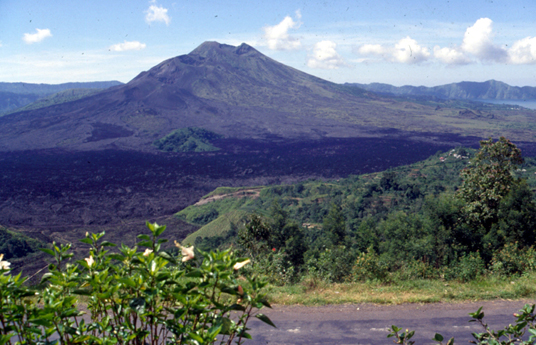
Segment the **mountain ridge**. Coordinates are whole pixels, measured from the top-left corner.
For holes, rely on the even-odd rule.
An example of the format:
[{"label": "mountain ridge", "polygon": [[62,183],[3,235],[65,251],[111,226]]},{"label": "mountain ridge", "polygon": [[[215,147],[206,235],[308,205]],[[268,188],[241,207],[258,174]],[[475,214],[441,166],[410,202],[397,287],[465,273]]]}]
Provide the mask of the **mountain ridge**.
[{"label": "mountain ridge", "polygon": [[524,86],[522,87],[512,86],[500,81],[493,80],[489,80],[484,82],[474,82],[464,81],[431,87],[406,85],[398,87],[389,84],[379,83],[362,84],[360,83],[347,83],[344,85],[354,86],[374,92],[385,93],[395,95],[430,96],[446,99],[489,100],[531,100],[536,99],[536,87]]},{"label": "mountain ridge", "polygon": [[18,82],[13,83],[5,82],[0,82],[0,116],[10,112],[21,111],[24,107],[48,97],[70,90],[100,90],[124,84],[117,81],[98,81],[96,82],[73,82],[58,84],[41,84]]}]

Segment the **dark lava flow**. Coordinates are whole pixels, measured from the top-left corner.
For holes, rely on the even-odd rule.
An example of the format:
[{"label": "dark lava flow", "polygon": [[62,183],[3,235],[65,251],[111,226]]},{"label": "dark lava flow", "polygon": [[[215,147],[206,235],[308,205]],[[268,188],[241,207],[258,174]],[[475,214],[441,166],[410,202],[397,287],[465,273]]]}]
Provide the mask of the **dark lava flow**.
[{"label": "dark lava flow", "polygon": [[439,144],[403,139],[366,138],[330,139],[310,141],[261,141],[224,139],[213,142],[222,150],[209,153],[143,153],[132,151],[107,151],[63,152],[55,150],[0,153],[0,225],[19,227],[69,228],[111,224],[123,222],[127,219],[150,219],[155,217],[168,216],[195,202],[202,196],[219,186],[239,186],[290,183],[311,178],[339,178],[354,174],[368,173],[415,162],[426,158],[440,150],[444,151],[459,145],[478,147],[477,139],[443,135]]}]

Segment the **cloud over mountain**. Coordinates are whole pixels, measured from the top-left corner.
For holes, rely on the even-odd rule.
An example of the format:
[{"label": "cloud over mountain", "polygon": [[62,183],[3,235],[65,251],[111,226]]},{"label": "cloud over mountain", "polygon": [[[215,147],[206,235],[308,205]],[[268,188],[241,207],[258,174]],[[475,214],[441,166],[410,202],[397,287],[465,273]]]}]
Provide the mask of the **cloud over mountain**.
[{"label": "cloud over mountain", "polygon": [[526,38],[516,41],[508,51],[511,64],[536,64],[536,37],[526,37]]},{"label": "cloud over mountain", "polygon": [[376,57],[386,61],[410,64],[426,61],[433,58],[437,61],[449,65],[465,65],[478,62],[516,64],[536,64],[536,37],[527,37],[513,43],[509,49],[500,46],[494,43],[493,21],[488,18],[480,18],[471,26],[466,29],[461,45],[454,45],[449,47],[433,46],[433,57],[428,48],[420,46],[416,41],[408,36],[397,43],[393,46],[376,44],[365,44],[356,49],[357,54],[368,57]]},{"label": "cloud over mountain", "polygon": [[298,29],[301,25],[300,18],[301,20],[301,13],[297,10],[296,15],[297,20],[294,20],[291,16],[286,16],[279,24],[272,26],[267,26],[263,28],[264,32],[264,39],[266,40],[268,48],[272,50],[293,50],[301,48],[301,43],[299,39],[288,34],[290,29]]},{"label": "cloud over mountain", "polygon": [[342,66],[346,65],[342,57],[337,53],[336,49],[336,43],[328,40],[324,40],[326,41],[321,41],[315,44],[313,49],[313,53],[310,57],[306,65],[311,68],[330,69],[336,69]]},{"label": "cloud over mountain", "polygon": [[428,60],[430,53],[428,48],[420,46],[417,41],[408,36],[402,39],[393,46],[389,46],[376,44],[366,44],[360,47],[358,51],[361,55],[368,56],[378,56],[388,61],[409,64],[416,64]]},{"label": "cloud over mountain", "polygon": [[483,61],[506,62],[508,58],[508,54],[506,50],[498,46],[493,43],[493,37],[492,20],[488,18],[481,18],[475,22],[475,24],[466,30],[461,48],[466,52],[471,54]]}]

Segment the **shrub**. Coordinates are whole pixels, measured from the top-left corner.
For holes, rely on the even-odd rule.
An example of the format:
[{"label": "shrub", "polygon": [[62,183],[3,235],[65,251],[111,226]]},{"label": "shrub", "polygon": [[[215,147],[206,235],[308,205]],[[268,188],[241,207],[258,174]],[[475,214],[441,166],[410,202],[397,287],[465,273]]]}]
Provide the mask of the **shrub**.
[{"label": "shrub", "polygon": [[352,270],[352,281],[378,280],[383,280],[387,277],[388,271],[388,267],[386,263],[380,260],[378,255],[371,246],[368,248],[366,253],[359,253]]},{"label": "shrub", "polygon": [[526,248],[518,248],[518,242],[507,244],[501,249],[494,253],[491,261],[489,269],[491,273],[499,275],[509,275],[522,274],[526,272],[536,270],[536,251],[533,246]]},{"label": "shrub", "polygon": [[306,261],[307,273],[310,277],[318,278],[330,283],[337,282],[343,282],[351,277],[352,267],[352,263],[355,259],[354,253],[344,246],[337,246],[332,248],[328,248],[320,252],[317,259],[313,255]]},{"label": "shrub", "polygon": [[392,275],[395,280],[402,280],[402,281],[418,279],[427,279],[438,278],[440,275],[440,271],[427,262],[415,259],[411,260],[408,260],[402,263],[401,267]]},{"label": "shrub", "polygon": [[[488,344],[497,345],[532,345],[536,344],[536,316],[535,311],[536,305],[526,304],[519,312],[512,315],[517,319],[514,325],[510,324],[503,329],[498,331],[493,330],[489,328],[488,324],[484,323],[484,313],[481,306],[476,312],[468,314],[473,318],[468,322],[475,322],[481,325],[484,332],[480,333],[473,332],[472,334],[476,341],[469,342],[480,345]],[[412,345],[416,342],[411,340],[415,333],[415,331],[407,329],[401,333],[402,329],[392,324],[390,332],[387,336],[389,338],[394,337],[395,344]],[[444,337],[436,332],[432,341],[441,345],[454,345],[454,337],[444,343]]]},{"label": "shrub", "polygon": [[[239,344],[246,338],[251,338],[245,325],[253,315],[267,324],[274,325],[265,315],[253,312],[265,306],[270,307],[260,290],[267,284],[254,277],[246,277],[247,283],[238,281],[236,271],[250,261],[246,259],[235,257],[231,251],[198,252],[202,258],[195,258],[194,247],[186,248],[176,243],[183,253],[182,261],[160,248],[167,240],[159,238],[166,226],[147,223],[152,235],[139,235],[139,247],[146,247],[144,251],[122,245],[118,252],[112,253],[106,248],[116,246],[101,239],[105,234],[88,234],[81,241],[91,246],[88,257],[71,264],[70,245],[55,245],[44,251],[53,256],[55,262],[49,266],[49,272],[44,275],[45,287],[42,291],[35,291],[23,285],[27,278],[10,275],[7,263],[0,258],[0,344],[10,344],[16,339],[15,344],[53,344],[50,337],[55,336],[60,344],[208,344],[216,342],[230,344],[234,341]],[[80,317],[83,313],[78,306],[79,296],[85,296],[91,320],[87,323]]]},{"label": "shrub", "polygon": [[481,257],[479,252],[472,252],[468,254],[464,254],[455,261],[449,266],[445,267],[444,271],[443,276],[446,280],[451,280],[458,279],[465,282],[472,280],[481,275],[485,273],[485,265],[484,261]]}]

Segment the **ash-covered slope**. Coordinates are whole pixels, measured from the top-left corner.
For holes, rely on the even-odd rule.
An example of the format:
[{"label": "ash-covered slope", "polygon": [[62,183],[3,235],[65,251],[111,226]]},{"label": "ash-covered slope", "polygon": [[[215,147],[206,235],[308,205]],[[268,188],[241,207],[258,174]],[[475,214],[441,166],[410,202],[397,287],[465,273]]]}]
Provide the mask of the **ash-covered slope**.
[{"label": "ash-covered slope", "polygon": [[148,71],[143,72],[127,84],[110,89],[96,95],[72,102],[37,110],[13,114],[0,119],[0,150],[19,150],[57,147],[71,149],[125,148],[147,150],[153,149],[150,143],[175,129],[194,126],[205,128],[228,137],[259,138],[276,135],[286,137],[311,137],[348,131],[348,112],[355,112],[364,100],[341,90],[341,86],[320,79],[286,66],[267,57],[245,43],[238,47],[211,42],[205,42],[189,54],[166,60]]},{"label": "ash-covered slope", "polygon": [[379,128],[427,132],[440,130],[444,132],[459,133],[459,128],[475,128],[474,119],[461,118],[446,125],[441,119],[447,116],[457,116],[459,111],[383,98],[354,87],[335,84],[312,76],[277,62],[245,44],[236,47],[215,42],[205,42],[189,54],[167,60],[139,75],[128,83],[79,100],[37,110],[16,113],[0,118],[0,151],[22,150],[48,148],[62,148],[70,150],[130,149],[146,151],[155,150],[151,143],[179,128],[201,127],[227,137],[256,139],[280,137],[294,139],[329,137],[355,137],[377,135]]}]

